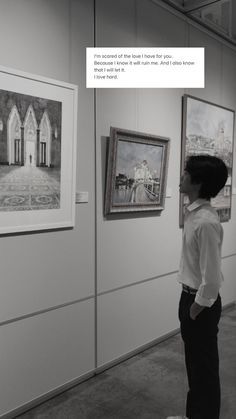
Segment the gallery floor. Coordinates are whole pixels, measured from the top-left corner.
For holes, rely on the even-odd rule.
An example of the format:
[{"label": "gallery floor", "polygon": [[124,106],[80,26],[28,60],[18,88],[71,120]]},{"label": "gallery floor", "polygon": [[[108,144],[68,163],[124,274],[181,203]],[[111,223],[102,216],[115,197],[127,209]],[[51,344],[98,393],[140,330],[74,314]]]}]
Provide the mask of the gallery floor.
[{"label": "gallery floor", "polygon": [[[164,419],[169,415],[184,414],[185,396],[187,385],[184,364],[182,343],[179,333],[163,342],[96,376],[30,411],[17,417],[20,419]],[[236,305],[223,312],[220,325],[219,342],[221,365],[222,404],[221,413],[221,419],[236,419],[236,353],[235,349],[236,337]]]},{"label": "gallery floor", "polygon": [[0,166],[0,211],[18,211],[29,210],[52,209],[60,207],[60,170],[46,167],[24,166],[9,166]]}]

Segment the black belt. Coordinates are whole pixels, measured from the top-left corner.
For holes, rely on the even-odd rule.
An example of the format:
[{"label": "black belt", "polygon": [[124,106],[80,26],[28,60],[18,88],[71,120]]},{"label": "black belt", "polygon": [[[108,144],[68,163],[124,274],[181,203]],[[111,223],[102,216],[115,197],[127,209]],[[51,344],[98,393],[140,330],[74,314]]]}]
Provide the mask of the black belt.
[{"label": "black belt", "polygon": [[194,295],[197,293],[197,290],[188,286],[184,284],[182,286],[182,290],[187,293]]}]

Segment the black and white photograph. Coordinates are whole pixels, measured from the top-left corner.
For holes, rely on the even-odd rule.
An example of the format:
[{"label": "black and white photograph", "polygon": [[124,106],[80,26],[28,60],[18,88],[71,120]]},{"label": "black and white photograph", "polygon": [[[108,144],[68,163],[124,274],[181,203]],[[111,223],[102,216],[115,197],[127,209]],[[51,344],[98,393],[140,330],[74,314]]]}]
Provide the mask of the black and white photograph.
[{"label": "black and white photograph", "polygon": [[[216,197],[212,199],[212,204],[216,209],[222,222],[230,220],[231,208],[232,186],[233,156],[234,136],[234,119],[235,115],[234,111],[200,99],[189,95],[184,95],[183,100],[183,118],[182,141],[182,150],[181,169],[183,173],[186,159],[191,155],[207,154],[219,157],[224,161],[228,169],[228,178],[226,184]],[[181,196],[180,203],[180,225],[183,225],[183,217],[184,209],[188,203],[187,197]]]},{"label": "black and white photograph", "polygon": [[75,209],[75,194],[77,111],[77,86],[42,77],[32,74],[1,67],[0,72],[0,233],[10,233],[21,231],[43,230],[73,226]]},{"label": "black and white photograph", "polygon": [[13,92],[0,90],[0,211],[22,211],[46,209],[55,209],[60,208],[61,148],[61,121],[62,103],[41,98],[24,95]]},{"label": "black and white photograph", "polygon": [[164,208],[165,193],[169,147],[169,139],[111,127],[110,134],[107,179],[106,202],[106,213],[115,212],[122,212],[160,210]]}]

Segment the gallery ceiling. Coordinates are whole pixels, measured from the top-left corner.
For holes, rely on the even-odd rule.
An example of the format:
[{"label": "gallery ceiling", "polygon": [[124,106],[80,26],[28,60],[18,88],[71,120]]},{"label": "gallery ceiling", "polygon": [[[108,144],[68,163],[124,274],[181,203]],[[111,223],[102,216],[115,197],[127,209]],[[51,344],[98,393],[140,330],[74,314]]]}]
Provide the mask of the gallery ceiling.
[{"label": "gallery ceiling", "polygon": [[196,21],[203,26],[208,29],[220,36],[232,44],[236,46],[236,0],[163,0],[163,3],[167,4],[173,7],[182,13],[186,16]]}]

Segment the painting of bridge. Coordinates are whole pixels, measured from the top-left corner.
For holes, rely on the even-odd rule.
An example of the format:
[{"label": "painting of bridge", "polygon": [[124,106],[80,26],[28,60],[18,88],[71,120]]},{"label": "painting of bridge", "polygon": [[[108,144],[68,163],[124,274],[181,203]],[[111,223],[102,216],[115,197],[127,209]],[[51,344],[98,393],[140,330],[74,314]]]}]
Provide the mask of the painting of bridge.
[{"label": "painting of bridge", "polygon": [[112,128],[109,147],[108,171],[106,201],[106,209],[107,213],[114,212],[160,210],[164,208],[165,190],[167,170],[169,139],[145,134]]}]

